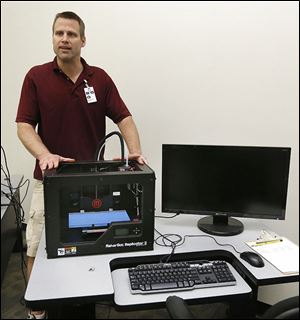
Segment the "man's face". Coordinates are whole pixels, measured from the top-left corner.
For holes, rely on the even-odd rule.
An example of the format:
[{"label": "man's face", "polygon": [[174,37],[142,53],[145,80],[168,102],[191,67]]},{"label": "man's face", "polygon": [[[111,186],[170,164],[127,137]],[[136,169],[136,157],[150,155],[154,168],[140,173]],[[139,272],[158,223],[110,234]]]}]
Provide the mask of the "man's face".
[{"label": "man's face", "polygon": [[76,58],[80,57],[81,52],[81,48],[85,46],[85,38],[80,38],[79,24],[76,20],[60,18],[58,18],[55,23],[54,27],[53,36],[53,48],[55,53],[60,60],[64,62],[69,62],[76,59]]}]

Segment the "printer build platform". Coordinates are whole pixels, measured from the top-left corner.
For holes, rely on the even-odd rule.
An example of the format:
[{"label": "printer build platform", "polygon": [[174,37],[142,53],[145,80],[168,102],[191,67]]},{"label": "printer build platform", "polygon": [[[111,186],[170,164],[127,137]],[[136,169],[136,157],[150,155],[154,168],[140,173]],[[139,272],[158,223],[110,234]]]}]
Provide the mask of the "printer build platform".
[{"label": "printer build platform", "polygon": [[46,170],[44,177],[45,224],[47,258],[53,258],[86,255],[147,250],[153,250],[154,232],[154,214],[155,174],[147,164],[141,165],[132,160],[126,165],[119,161],[93,161],[61,163],[57,169]]}]

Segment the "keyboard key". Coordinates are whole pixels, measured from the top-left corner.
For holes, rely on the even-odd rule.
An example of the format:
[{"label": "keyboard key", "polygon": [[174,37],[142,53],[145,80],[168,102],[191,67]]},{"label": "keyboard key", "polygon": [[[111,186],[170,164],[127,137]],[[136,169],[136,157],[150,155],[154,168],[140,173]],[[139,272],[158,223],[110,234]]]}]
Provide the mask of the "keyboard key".
[{"label": "keyboard key", "polygon": [[157,283],[151,284],[152,290],[163,290],[167,289],[178,288],[178,287],[177,283],[173,282],[168,282],[170,283]]}]

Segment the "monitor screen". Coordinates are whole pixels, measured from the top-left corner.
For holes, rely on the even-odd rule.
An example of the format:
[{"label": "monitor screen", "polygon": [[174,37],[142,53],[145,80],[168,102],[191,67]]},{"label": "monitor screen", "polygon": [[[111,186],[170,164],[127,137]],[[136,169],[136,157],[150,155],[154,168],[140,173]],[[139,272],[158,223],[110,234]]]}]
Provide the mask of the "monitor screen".
[{"label": "monitor screen", "polygon": [[170,212],[188,214],[199,214],[208,216],[199,220],[198,227],[207,233],[219,235],[234,235],[243,231],[243,226],[241,222],[229,217],[241,217],[271,219],[285,219],[285,214],[288,184],[289,165],[291,148],[287,147],[230,146],[212,145],[187,145],[166,144],[162,146],[162,212]]}]

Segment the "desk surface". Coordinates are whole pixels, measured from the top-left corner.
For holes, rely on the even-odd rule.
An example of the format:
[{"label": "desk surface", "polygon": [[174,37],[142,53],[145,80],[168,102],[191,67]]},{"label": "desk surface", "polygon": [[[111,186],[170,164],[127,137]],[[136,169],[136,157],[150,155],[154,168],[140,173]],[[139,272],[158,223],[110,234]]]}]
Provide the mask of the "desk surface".
[{"label": "desk surface", "polygon": [[[127,259],[141,257],[160,255],[164,255],[170,253],[170,248],[162,247],[155,244],[153,251],[146,251],[99,255],[94,255],[51,259],[47,259],[45,247],[45,234],[43,234],[25,295],[25,300],[29,307],[32,303],[41,302],[39,303],[67,299],[80,299],[88,297],[91,299],[100,300],[106,298],[112,298],[115,292],[112,276],[112,271],[111,267],[117,259]],[[208,237],[193,237],[187,239],[183,245],[176,249],[175,253],[200,252],[205,251],[220,250],[229,252],[233,259],[254,282],[258,285],[281,283],[298,281],[299,275],[290,276],[283,274],[267,261],[265,261],[265,267],[261,268],[256,268],[251,266],[245,261],[240,259],[238,254],[233,250],[231,246],[220,246],[216,244],[214,240]],[[171,233],[183,235],[207,235],[198,229],[197,224],[200,216],[196,215],[180,215],[170,219],[156,218],[155,227],[161,234]],[[217,241],[222,244],[232,244],[238,252],[249,251],[249,247],[244,242],[256,239],[260,234],[261,229],[267,229],[261,223],[257,224],[257,220],[247,219],[241,219],[245,227],[244,232],[238,235],[228,237],[214,236]],[[154,237],[158,237],[157,232]]]}]

